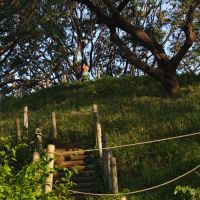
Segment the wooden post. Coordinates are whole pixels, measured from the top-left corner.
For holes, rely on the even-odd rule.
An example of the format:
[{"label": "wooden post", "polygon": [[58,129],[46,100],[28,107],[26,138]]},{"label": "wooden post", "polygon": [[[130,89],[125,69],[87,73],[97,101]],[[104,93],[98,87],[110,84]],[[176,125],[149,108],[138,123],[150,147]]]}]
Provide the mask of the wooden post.
[{"label": "wooden post", "polygon": [[36,139],[36,148],[38,153],[41,154],[42,148],[42,135],[41,128],[37,128],[35,129]]},{"label": "wooden post", "polygon": [[[53,159],[48,163],[47,167],[48,172],[49,171],[53,171],[54,165],[54,159],[55,149],[55,145],[49,144],[47,148],[47,157],[48,161],[49,159]],[[45,185],[45,194],[50,192],[52,191],[53,183],[53,173],[50,173],[48,177],[46,178]]]},{"label": "wooden post", "polygon": [[99,122],[98,109],[96,104],[93,104],[92,108],[93,112],[93,122],[94,136],[94,141],[93,141],[95,148],[98,144],[97,143],[97,125]]},{"label": "wooden post", "polygon": [[34,152],[33,155],[33,162],[39,161],[40,160],[40,156],[38,152]]},{"label": "wooden post", "polygon": [[111,170],[111,164],[110,160],[112,156],[112,151],[111,150],[107,150],[107,171],[108,185],[109,192],[112,192],[112,185]]},{"label": "wooden post", "polygon": [[119,198],[121,199],[119,200],[126,200],[126,197],[124,196]]},{"label": "wooden post", "polygon": [[28,128],[28,107],[24,107],[24,126],[27,130]]},{"label": "wooden post", "polygon": [[56,120],[56,113],[54,112],[52,112],[52,137],[54,145],[57,139],[57,133]]},{"label": "wooden post", "polygon": [[21,140],[21,135],[20,124],[20,120],[18,117],[16,120],[16,130],[17,142],[20,142]]},{"label": "wooden post", "polygon": [[42,149],[42,145],[43,141],[42,134],[41,125],[41,121],[39,118],[36,125],[35,133],[36,137],[36,147],[37,151],[39,154],[40,156]]},{"label": "wooden post", "polygon": [[27,137],[28,143],[30,143],[30,138],[28,130],[28,107],[24,107],[24,126]]},{"label": "wooden post", "polygon": [[100,159],[102,159],[102,139],[101,126],[98,122],[97,125],[97,139],[98,143],[99,155]]},{"label": "wooden post", "polygon": [[107,157],[108,159],[107,151],[108,150],[103,148],[107,148],[107,137],[106,133],[103,133],[102,142],[103,151],[102,152],[102,159],[103,169],[103,173],[104,183],[106,187],[106,190],[109,191],[108,184],[108,170],[107,172],[108,168],[108,162]]},{"label": "wooden post", "polygon": [[118,185],[117,170],[116,159],[115,157],[111,157],[110,159],[111,169],[111,174],[112,188],[112,192],[115,194],[119,193],[118,192]]}]

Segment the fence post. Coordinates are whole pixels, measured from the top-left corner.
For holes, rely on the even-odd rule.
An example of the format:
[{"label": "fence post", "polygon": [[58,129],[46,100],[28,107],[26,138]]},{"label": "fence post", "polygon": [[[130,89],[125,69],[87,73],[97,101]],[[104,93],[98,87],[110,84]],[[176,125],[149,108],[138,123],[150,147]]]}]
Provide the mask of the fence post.
[{"label": "fence post", "polygon": [[21,135],[20,124],[20,120],[18,117],[16,120],[16,130],[17,142],[20,142],[21,140]]},{"label": "fence post", "polygon": [[38,119],[37,126],[35,130],[36,140],[36,147],[37,151],[39,154],[40,155],[41,154],[42,146],[42,141],[43,143],[42,138],[41,123],[40,119]]},{"label": "fence post", "polygon": [[28,130],[28,107],[26,107],[28,106],[24,107],[24,125],[25,131],[27,135],[28,143],[30,142],[30,138]]},{"label": "fence post", "polygon": [[109,192],[112,192],[112,185],[111,170],[111,164],[110,160],[112,156],[112,151],[111,150],[107,150],[107,171],[108,175],[107,173],[108,181],[108,186]]},{"label": "fence post", "polygon": [[103,147],[102,156],[103,172],[104,183],[106,187],[106,190],[109,191],[108,188],[108,158],[107,160],[108,156],[107,149],[103,149],[106,148],[107,148],[107,137],[106,133],[103,132],[102,143],[102,149]]},{"label": "fence post", "polygon": [[94,104],[92,105],[93,115],[93,123],[94,137],[94,142],[93,140],[94,146],[97,146],[97,125],[99,122],[98,109],[96,104]]},{"label": "fence post", "polygon": [[111,174],[112,188],[112,192],[115,194],[119,193],[118,192],[118,185],[117,170],[116,159],[115,157],[111,157],[110,160],[111,170]]},{"label": "fence post", "polygon": [[34,152],[33,155],[33,162],[39,161],[40,160],[40,156],[38,152]]},{"label": "fence post", "polygon": [[102,160],[102,137],[101,126],[98,122],[97,124],[97,135],[98,147],[99,151],[98,149],[99,153],[100,160],[101,158]]},{"label": "fence post", "polygon": [[[54,159],[55,149],[55,145],[49,144],[47,148],[47,157],[48,161],[50,159],[52,160],[48,163],[47,167],[48,173],[49,171],[53,171],[54,165]],[[53,181],[53,172],[51,172],[47,178],[46,177],[45,186],[45,194],[50,192],[52,191]]]},{"label": "fence post", "polygon": [[52,138],[54,145],[57,139],[57,133],[56,120],[56,113],[54,112],[52,112]]}]

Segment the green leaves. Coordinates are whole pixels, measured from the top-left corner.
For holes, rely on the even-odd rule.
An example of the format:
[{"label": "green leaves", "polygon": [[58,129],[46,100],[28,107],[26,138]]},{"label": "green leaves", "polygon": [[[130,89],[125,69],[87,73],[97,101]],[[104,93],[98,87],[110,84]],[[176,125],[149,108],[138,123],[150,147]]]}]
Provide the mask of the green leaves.
[{"label": "green leaves", "polygon": [[73,184],[70,179],[74,172],[65,169],[66,175],[60,181],[56,181],[53,191],[47,194],[44,194],[44,186],[45,180],[50,173],[57,173],[59,169],[47,171],[47,164],[52,160],[47,160],[45,155],[43,155],[40,161],[28,163],[19,169],[16,165],[12,165],[18,163],[16,156],[18,154],[18,150],[22,147],[27,145],[21,144],[14,147],[12,147],[9,145],[5,145],[5,150],[0,150],[0,199],[11,200],[28,200],[26,199],[33,200],[59,200],[61,196],[68,195],[68,190]]},{"label": "green leaves", "polygon": [[199,200],[200,196],[200,189],[198,188],[199,189],[194,189],[188,186],[177,186],[175,190],[174,194],[180,197],[181,200]]}]

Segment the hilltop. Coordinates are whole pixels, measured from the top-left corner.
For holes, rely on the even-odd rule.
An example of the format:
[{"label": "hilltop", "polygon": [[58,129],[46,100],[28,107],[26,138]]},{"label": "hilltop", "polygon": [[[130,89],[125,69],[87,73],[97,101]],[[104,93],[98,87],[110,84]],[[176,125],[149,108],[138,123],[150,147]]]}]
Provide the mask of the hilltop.
[{"label": "hilltop", "polygon": [[[69,145],[73,143],[79,143],[85,148],[91,147],[92,123],[92,116],[91,107],[94,102],[98,105],[102,130],[108,134],[108,141],[110,146],[132,143],[198,132],[200,131],[200,106],[199,102],[200,96],[200,77],[182,76],[180,80],[182,88],[178,97],[169,97],[158,83],[149,77],[140,77],[108,78],[95,81],[86,82],[68,83],[41,90],[22,98],[8,97],[2,100],[0,107],[0,134],[6,135],[11,134],[15,134],[15,118],[20,117],[22,123],[23,109],[24,105],[29,107],[29,132],[33,135],[37,119],[40,117],[46,142],[47,144],[50,140],[49,136],[51,131],[51,112],[55,111],[57,115],[58,139],[61,143]],[[200,150],[199,137],[195,137],[159,143],[126,148],[113,151],[117,159],[120,188],[121,191],[131,191],[159,184],[186,172],[200,163]],[[176,184],[198,186],[199,180],[197,173],[193,173],[185,178],[170,185],[170,186],[131,197],[135,200],[167,200],[175,199],[173,194]]]}]

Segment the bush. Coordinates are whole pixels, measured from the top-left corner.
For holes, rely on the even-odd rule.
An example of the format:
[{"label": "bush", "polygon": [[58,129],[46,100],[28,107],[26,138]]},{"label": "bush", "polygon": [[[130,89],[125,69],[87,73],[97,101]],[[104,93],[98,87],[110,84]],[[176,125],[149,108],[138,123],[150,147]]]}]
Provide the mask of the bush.
[{"label": "bush", "polygon": [[178,199],[183,200],[199,200],[200,198],[200,189],[198,188],[199,189],[194,189],[188,186],[177,186],[174,193],[175,193],[176,196],[177,194]]},{"label": "bush", "polygon": [[41,200],[50,200],[70,199],[69,196],[68,189],[74,184],[70,180],[71,176],[73,175],[73,171],[69,171],[65,168],[66,176],[60,180],[55,182],[55,186],[53,191],[47,194],[44,194],[44,184],[46,179],[50,173],[54,173],[58,172],[58,169],[52,171],[47,171],[46,165],[51,161],[49,159],[48,161],[44,155],[40,160],[40,161],[28,163],[20,168],[16,168],[18,160],[16,158],[17,152],[28,145],[24,144],[19,144],[11,148],[8,144],[3,147],[5,148],[0,150],[0,199],[3,200]]}]

